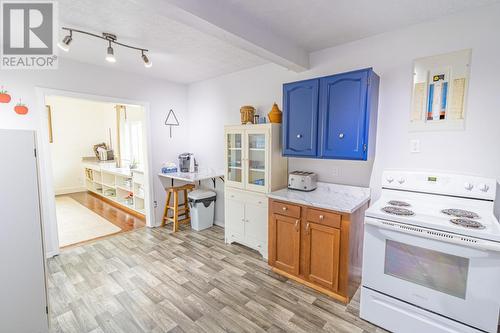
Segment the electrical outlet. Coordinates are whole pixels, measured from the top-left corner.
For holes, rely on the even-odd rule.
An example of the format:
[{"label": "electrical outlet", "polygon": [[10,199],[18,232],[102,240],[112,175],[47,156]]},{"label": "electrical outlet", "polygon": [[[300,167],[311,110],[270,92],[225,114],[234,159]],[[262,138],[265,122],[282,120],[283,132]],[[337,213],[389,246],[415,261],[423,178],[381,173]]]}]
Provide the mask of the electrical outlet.
[{"label": "electrical outlet", "polygon": [[410,152],[413,153],[420,153],[420,140],[416,139],[412,139],[414,140],[410,140]]},{"label": "electrical outlet", "polygon": [[339,167],[332,167],[331,171],[331,175],[337,177],[335,176],[339,176],[340,172],[340,171]]},{"label": "electrical outlet", "polygon": [[158,207],[158,203],[155,199],[155,201],[153,201],[154,208],[157,208]]}]

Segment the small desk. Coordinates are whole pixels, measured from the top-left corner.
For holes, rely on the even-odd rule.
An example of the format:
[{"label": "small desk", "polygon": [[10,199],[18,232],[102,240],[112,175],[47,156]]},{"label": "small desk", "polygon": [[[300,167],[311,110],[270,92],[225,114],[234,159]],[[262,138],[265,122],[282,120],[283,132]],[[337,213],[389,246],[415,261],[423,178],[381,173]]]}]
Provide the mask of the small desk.
[{"label": "small desk", "polygon": [[200,185],[202,180],[212,179],[214,188],[216,187],[216,179],[218,178],[224,181],[224,174],[221,172],[217,172],[210,170],[207,171],[203,171],[190,173],[179,172],[169,173],[160,173],[157,175],[161,178],[170,178],[172,188],[174,185],[174,180],[182,181],[190,183],[194,183],[198,182]]}]

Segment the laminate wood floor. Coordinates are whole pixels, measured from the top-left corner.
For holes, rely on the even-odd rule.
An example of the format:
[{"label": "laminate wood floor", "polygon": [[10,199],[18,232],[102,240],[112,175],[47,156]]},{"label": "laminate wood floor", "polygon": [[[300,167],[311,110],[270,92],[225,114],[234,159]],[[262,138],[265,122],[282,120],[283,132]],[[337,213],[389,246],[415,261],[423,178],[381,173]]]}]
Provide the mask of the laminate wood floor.
[{"label": "laminate wood floor", "polygon": [[173,235],[168,228],[143,228],[64,250],[60,255],[48,260],[48,280],[50,313],[52,332],[122,332],[126,333],[143,332],[382,332],[384,331],[358,318],[359,303],[356,297],[347,307],[313,290],[273,273],[259,254],[242,246],[224,244],[224,230],[218,226],[199,232],[185,228]]}]

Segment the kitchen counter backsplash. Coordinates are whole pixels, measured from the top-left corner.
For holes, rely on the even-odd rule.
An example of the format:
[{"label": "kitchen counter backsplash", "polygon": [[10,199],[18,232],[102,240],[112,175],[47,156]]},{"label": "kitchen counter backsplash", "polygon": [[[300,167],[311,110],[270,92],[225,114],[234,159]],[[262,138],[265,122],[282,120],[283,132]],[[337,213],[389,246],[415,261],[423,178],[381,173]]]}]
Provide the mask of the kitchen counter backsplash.
[{"label": "kitchen counter backsplash", "polygon": [[352,213],[360,207],[370,200],[370,188],[335,184],[330,183],[318,182],[318,186],[314,191],[308,192],[293,190],[287,188],[272,192],[267,196],[273,199],[280,200],[332,210],[345,213]]}]

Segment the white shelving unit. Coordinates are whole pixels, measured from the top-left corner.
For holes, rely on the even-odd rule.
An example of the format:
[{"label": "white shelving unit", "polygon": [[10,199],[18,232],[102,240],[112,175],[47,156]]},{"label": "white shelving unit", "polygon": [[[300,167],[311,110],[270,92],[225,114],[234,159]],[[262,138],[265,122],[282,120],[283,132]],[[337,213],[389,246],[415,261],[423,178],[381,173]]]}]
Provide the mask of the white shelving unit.
[{"label": "white shelving unit", "polygon": [[144,215],[145,214],[144,193],[144,176],[142,172],[120,168],[108,167],[110,166],[102,167],[90,164],[85,166],[85,181],[87,190],[103,197],[131,210]]}]

